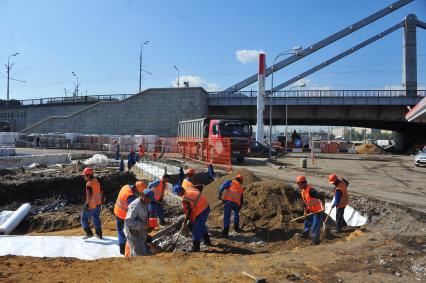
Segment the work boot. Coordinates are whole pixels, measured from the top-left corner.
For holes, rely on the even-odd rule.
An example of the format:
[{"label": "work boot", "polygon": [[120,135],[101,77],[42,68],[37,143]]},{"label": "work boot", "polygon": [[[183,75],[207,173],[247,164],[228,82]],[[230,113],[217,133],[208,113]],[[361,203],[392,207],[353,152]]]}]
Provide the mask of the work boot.
[{"label": "work boot", "polygon": [[193,241],[193,244],[191,249],[190,252],[200,252],[200,241]]},{"label": "work boot", "polygon": [[320,239],[318,238],[312,238],[312,241],[314,245],[319,245],[320,243]]},{"label": "work boot", "polygon": [[97,237],[100,239],[104,238],[102,236],[102,230],[100,227],[99,229],[95,229]]},{"label": "work boot", "polygon": [[227,228],[223,228],[222,233],[222,237],[228,239],[229,237],[228,232],[229,234],[229,227]]},{"label": "work boot", "polygon": [[119,244],[119,246],[120,254],[123,255],[125,254],[125,248],[126,244]]},{"label": "work boot", "polygon": [[242,231],[239,226],[240,225],[234,225],[234,231],[237,233],[241,233]]},{"label": "work boot", "polygon": [[203,236],[204,244],[207,246],[212,246],[212,244],[209,234],[204,234]]},{"label": "work boot", "polygon": [[301,233],[296,233],[295,235],[301,238],[306,239],[309,237],[309,233],[307,230],[305,233],[305,231]]},{"label": "work boot", "polygon": [[89,228],[85,228],[84,231],[86,232],[86,236],[83,237],[84,240],[93,237],[93,234],[91,229]]}]

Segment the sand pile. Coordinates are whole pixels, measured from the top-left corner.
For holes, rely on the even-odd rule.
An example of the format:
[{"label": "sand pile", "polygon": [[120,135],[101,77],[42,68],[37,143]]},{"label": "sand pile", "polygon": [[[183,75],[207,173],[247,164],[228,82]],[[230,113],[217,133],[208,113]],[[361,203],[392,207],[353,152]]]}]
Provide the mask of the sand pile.
[{"label": "sand pile", "polygon": [[356,147],[357,153],[360,154],[375,155],[379,155],[384,153],[384,150],[380,147],[374,144],[368,143],[366,144],[360,145]]},{"label": "sand pile", "polygon": [[211,215],[209,218],[209,225],[218,227],[222,227],[223,215],[223,205],[217,198],[217,193],[221,184],[225,181],[233,178],[238,174],[244,175],[244,184],[245,190],[244,199],[244,203],[240,220],[242,227],[254,228],[254,224],[257,228],[272,229],[282,229],[289,230],[295,228],[289,222],[290,219],[303,215],[303,207],[299,192],[283,182],[277,181],[259,181],[249,170],[241,169],[232,172],[216,180],[204,188],[203,193],[207,198],[212,209]]}]

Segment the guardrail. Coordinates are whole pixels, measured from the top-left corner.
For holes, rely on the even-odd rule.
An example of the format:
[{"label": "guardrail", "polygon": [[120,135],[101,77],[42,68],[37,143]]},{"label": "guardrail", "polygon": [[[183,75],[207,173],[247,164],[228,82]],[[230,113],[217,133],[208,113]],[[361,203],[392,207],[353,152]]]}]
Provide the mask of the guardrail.
[{"label": "guardrail", "polygon": [[[279,98],[283,97],[300,98],[315,98],[328,97],[326,98],[335,97],[341,98],[348,97],[406,97],[408,92],[409,97],[426,97],[426,90],[409,91],[403,90],[293,90],[291,91],[278,91],[273,93],[273,97]],[[240,91],[238,92],[209,92],[208,97],[213,99],[224,98],[248,98],[257,97],[258,91]],[[266,96],[269,97],[271,91],[266,91]]]},{"label": "guardrail", "polygon": [[98,95],[90,96],[56,97],[46,98],[34,99],[18,100],[23,106],[32,105],[41,105],[64,104],[88,103],[92,103],[102,101],[123,100],[135,94],[112,94],[108,95]]}]

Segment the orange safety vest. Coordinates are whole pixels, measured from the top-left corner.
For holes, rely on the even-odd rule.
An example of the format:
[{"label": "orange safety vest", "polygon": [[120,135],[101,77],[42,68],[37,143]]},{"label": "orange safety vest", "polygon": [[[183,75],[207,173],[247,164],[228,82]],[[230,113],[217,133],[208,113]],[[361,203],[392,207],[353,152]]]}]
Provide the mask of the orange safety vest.
[{"label": "orange safety vest", "polygon": [[188,202],[190,205],[191,212],[190,217],[190,222],[194,222],[197,216],[201,214],[209,205],[206,198],[201,194],[201,192],[194,188],[190,187],[188,187],[185,191],[184,189],[184,194],[182,200],[182,204],[185,214],[187,213],[187,208],[184,202]]},{"label": "orange safety vest", "polygon": [[114,214],[119,218],[123,220],[125,219],[128,209],[128,205],[129,205],[127,201],[129,196],[133,196],[135,195],[133,191],[129,185],[126,185],[121,188],[115,204],[114,210]]},{"label": "orange safety vest", "polygon": [[182,183],[182,187],[185,189],[189,187],[192,187],[193,186],[192,181],[191,183],[188,179],[190,178],[185,178]]},{"label": "orange safety vest", "polygon": [[310,195],[310,191],[311,187],[308,185],[301,191],[301,195],[303,200],[306,205],[308,213],[314,213],[325,210],[324,209],[322,203],[320,199],[311,197]]},{"label": "orange safety vest", "polygon": [[340,201],[337,207],[340,208],[345,208],[346,206],[349,202],[348,192],[347,188],[347,184],[342,180],[340,180],[339,184],[335,187],[334,192],[337,190],[340,190],[341,192],[341,196]]},{"label": "orange safety vest", "polygon": [[[102,203],[102,193],[99,181],[97,179],[93,179],[86,182],[86,201],[90,198],[90,200],[88,203],[89,209],[93,209],[96,208],[97,205],[101,205]],[[91,199],[89,193],[89,192],[88,187],[90,187],[92,188],[92,192]]]},{"label": "orange safety vest", "polygon": [[167,181],[165,184],[163,181],[160,181],[158,186],[152,188],[151,190],[153,191],[156,202],[157,200],[158,202],[166,189],[167,185]]},{"label": "orange safety vest", "polygon": [[241,196],[242,196],[244,192],[244,188],[241,185],[237,180],[232,180],[232,182],[231,186],[227,188],[224,196],[223,200],[231,201],[235,203],[239,206],[241,203]]}]

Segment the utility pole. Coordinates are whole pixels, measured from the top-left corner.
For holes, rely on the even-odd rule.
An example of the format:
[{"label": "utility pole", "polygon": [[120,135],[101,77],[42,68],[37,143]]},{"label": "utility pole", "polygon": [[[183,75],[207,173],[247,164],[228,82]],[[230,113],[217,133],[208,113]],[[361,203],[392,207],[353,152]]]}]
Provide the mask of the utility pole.
[{"label": "utility pole", "polygon": [[78,77],[75,72],[72,72],[72,75],[76,77],[76,83],[75,92],[74,96],[77,96],[78,98],[79,90],[79,82]]},{"label": "utility pole", "polygon": [[178,75],[177,80],[177,86],[179,89],[180,85],[180,73],[178,67],[175,65],[173,66],[175,70],[176,70]]},{"label": "utility pole", "polygon": [[141,44],[140,53],[139,64],[140,62],[139,67],[139,92],[141,92],[141,84],[142,76],[142,72],[143,68],[142,70],[143,54],[143,45],[146,45],[150,42],[148,41],[143,41]]},{"label": "utility pole", "polygon": [[10,57],[12,56],[16,57],[19,53],[15,52],[17,53],[14,53],[10,54],[8,58],[8,62],[6,66],[7,72],[7,102],[9,99],[9,87],[10,75],[10,71],[11,67],[15,64],[10,65]]}]

